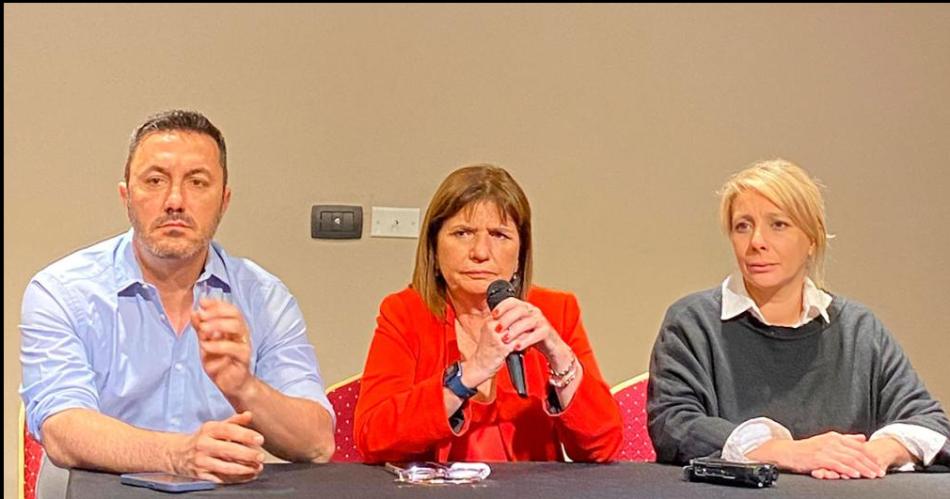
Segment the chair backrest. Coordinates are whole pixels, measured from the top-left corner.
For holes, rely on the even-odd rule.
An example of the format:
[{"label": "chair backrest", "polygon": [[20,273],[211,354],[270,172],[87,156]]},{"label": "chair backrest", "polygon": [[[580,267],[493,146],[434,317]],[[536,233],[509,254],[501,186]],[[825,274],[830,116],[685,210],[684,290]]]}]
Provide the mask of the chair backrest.
[{"label": "chair backrest", "polygon": [[336,423],[335,436],[336,450],[330,461],[334,462],[364,462],[363,456],[357,448],[354,439],[354,419],[356,403],[358,399],[360,389],[361,375],[356,375],[331,386],[327,391],[327,395],[336,412]]},{"label": "chair backrest", "polygon": [[617,456],[617,460],[624,461],[655,462],[656,456],[654,448],[647,429],[646,398],[648,379],[648,373],[644,373],[619,384],[612,388],[611,392],[620,407],[623,424],[623,441],[621,449]]},{"label": "chair backrest", "polygon": [[18,443],[18,498],[23,499],[35,499],[37,479],[44,452],[43,446],[35,440],[28,431],[25,420],[25,410],[22,402],[19,403],[19,411],[18,430],[19,434]]}]

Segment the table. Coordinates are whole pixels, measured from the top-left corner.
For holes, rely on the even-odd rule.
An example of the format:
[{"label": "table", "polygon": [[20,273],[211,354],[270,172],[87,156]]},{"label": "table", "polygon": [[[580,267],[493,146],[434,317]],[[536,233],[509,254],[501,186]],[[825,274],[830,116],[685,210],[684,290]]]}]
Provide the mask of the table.
[{"label": "table", "polygon": [[[623,463],[601,464],[532,462],[528,463],[494,463],[490,478],[478,484],[425,486],[393,483],[393,476],[382,467],[350,463],[308,464],[269,464],[257,480],[246,484],[222,486],[212,491],[188,492],[187,499],[210,497],[239,497],[254,498],[287,497],[348,498],[424,498],[431,497],[512,499],[609,498],[767,497],[772,498],[811,497],[860,498],[876,497],[915,497],[919,498],[950,497],[950,474],[905,473],[889,475],[883,479],[863,480],[820,481],[807,476],[783,474],[771,489],[749,489],[683,481],[681,467],[648,463]],[[121,484],[117,475],[75,469],[70,474],[67,491],[68,499],[133,498],[161,498],[184,497]]]}]

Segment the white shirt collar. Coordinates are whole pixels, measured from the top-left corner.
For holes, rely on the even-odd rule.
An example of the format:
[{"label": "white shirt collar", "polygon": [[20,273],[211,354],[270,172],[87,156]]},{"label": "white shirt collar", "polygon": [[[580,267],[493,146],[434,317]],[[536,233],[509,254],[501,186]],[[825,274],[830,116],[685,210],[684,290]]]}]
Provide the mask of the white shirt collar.
[{"label": "white shirt collar", "polygon": [[[758,307],[748,293],[745,286],[744,281],[739,271],[735,271],[722,282],[722,300],[721,321],[732,319],[748,310],[760,321],[767,325],[773,325],[766,320]],[[805,277],[803,293],[803,308],[802,315],[797,323],[789,326],[795,328],[803,326],[820,315],[826,323],[831,321],[827,311],[833,299],[831,295],[817,287],[810,278]]]}]

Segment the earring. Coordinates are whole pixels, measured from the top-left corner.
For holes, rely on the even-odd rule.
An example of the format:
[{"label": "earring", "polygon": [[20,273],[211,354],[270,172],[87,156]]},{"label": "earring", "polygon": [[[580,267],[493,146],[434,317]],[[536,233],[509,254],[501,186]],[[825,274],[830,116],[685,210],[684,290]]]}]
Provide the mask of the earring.
[{"label": "earring", "polygon": [[520,281],[520,275],[516,272],[512,277],[510,281],[512,287],[519,296],[521,292],[522,285]]}]

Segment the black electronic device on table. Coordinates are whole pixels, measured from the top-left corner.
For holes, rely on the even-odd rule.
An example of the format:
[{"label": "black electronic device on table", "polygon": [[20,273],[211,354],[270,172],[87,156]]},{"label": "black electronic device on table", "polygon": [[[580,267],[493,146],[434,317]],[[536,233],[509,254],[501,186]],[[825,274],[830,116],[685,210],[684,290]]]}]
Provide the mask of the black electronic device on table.
[{"label": "black electronic device on table", "polygon": [[778,470],[774,465],[765,463],[742,463],[710,458],[697,458],[691,460],[689,465],[683,467],[684,479],[691,481],[759,488],[772,486],[778,479]]}]

